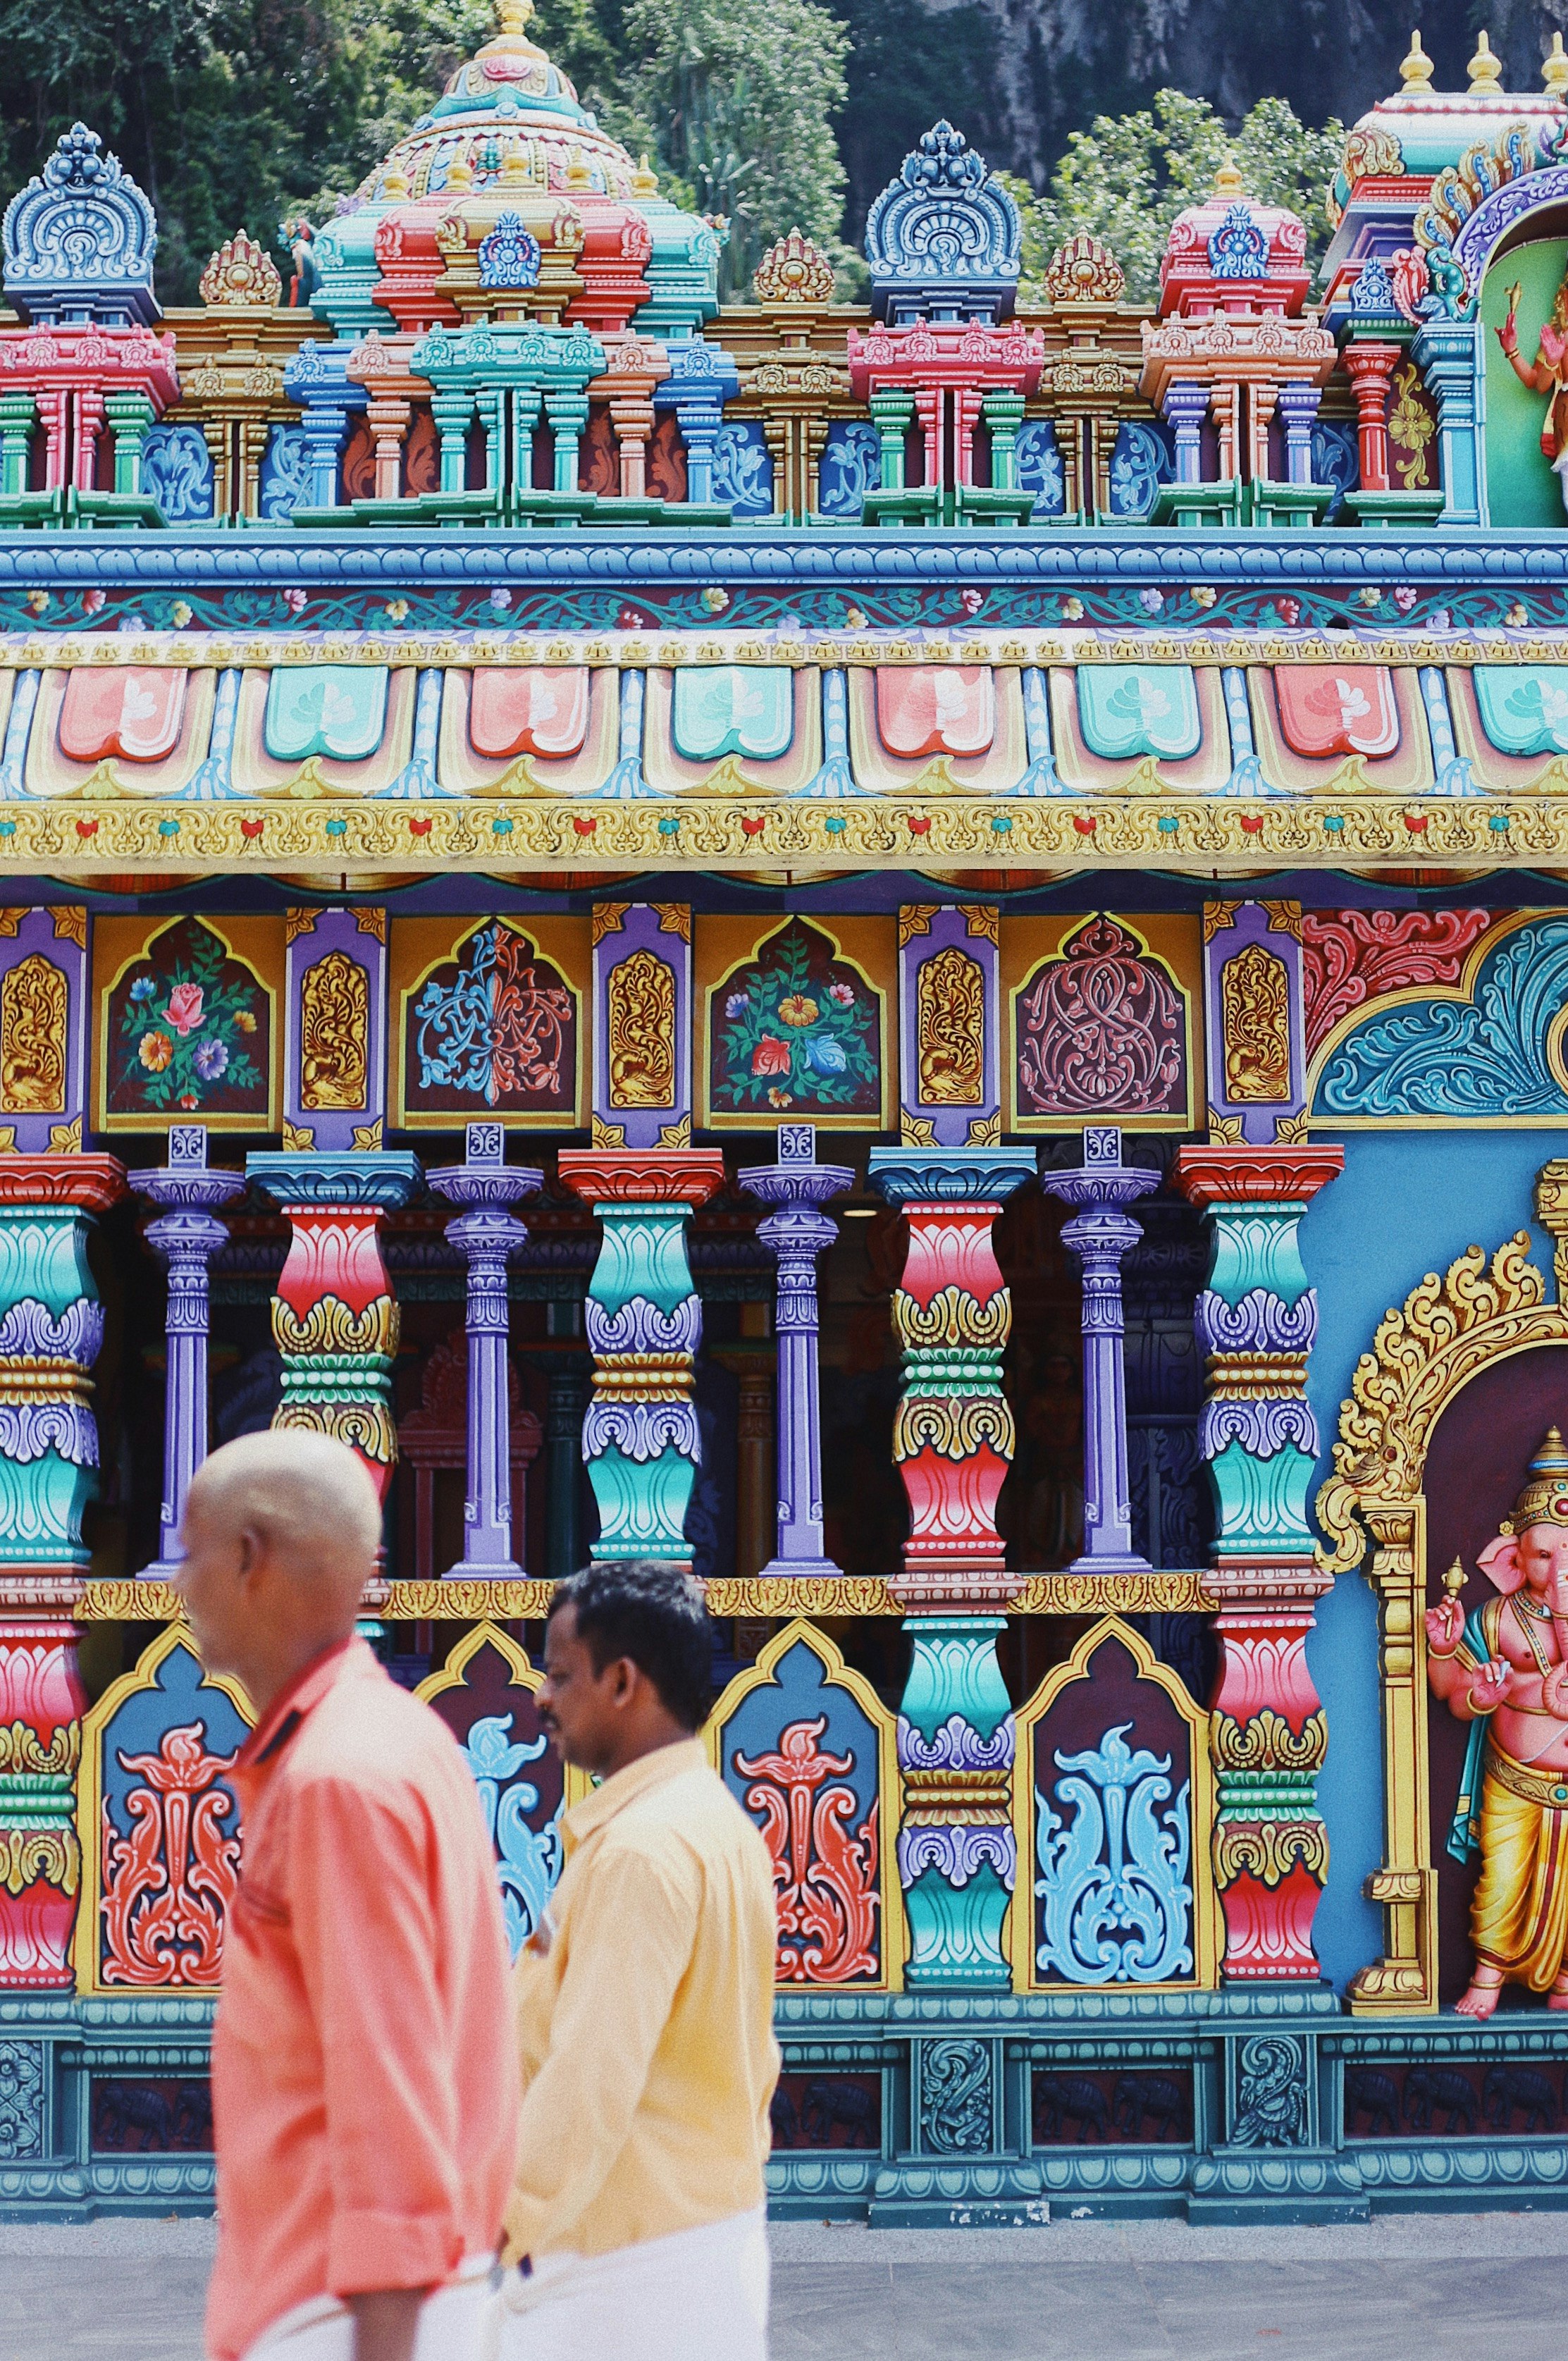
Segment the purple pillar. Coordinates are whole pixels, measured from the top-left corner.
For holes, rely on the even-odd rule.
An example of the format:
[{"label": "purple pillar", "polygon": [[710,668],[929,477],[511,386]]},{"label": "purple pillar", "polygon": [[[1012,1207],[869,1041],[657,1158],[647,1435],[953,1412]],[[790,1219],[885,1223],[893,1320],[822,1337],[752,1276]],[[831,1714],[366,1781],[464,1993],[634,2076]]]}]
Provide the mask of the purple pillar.
[{"label": "purple pillar", "polygon": [[467,1337],[467,1460],[464,1557],[451,1575],[488,1579],[520,1579],[523,1570],[512,1556],[508,1367],[508,1258],[527,1238],[526,1227],[508,1210],[512,1202],[543,1188],[543,1173],[536,1169],[505,1165],[505,1133],[499,1122],[485,1121],[466,1126],[466,1161],[428,1174],[432,1187],[450,1201],[468,1209],[446,1224],[446,1235],[463,1253],[467,1268],[466,1327]]},{"label": "purple pillar", "polygon": [[778,1209],[761,1221],[757,1234],[776,1257],[775,1325],[777,1339],[777,1532],[775,1554],[760,1577],[838,1576],[842,1569],[824,1555],[818,1362],[817,1256],[837,1238],[838,1225],[818,1209],[824,1201],[854,1187],[852,1169],[816,1163],[813,1125],[780,1125],[775,1164],[742,1169],[738,1176],[744,1189]]},{"label": "purple pillar", "polygon": [[1277,402],[1285,425],[1288,482],[1309,484],[1312,479],[1311,430],[1319,410],[1321,395],[1321,388],[1310,382],[1293,381],[1281,385]]},{"label": "purple pillar", "polygon": [[190,1482],[206,1456],[208,1430],[209,1264],[212,1255],[228,1240],[227,1225],[208,1209],[239,1195],[246,1184],[242,1172],[207,1168],[207,1127],[193,1124],[170,1127],[166,1166],[131,1173],[130,1185],[166,1211],[148,1225],[146,1235],[168,1268],[164,1464],[159,1555],[142,1573],[145,1579],[169,1581],[176,1576],[184,1554],[178,1536]]},{"label": "purple pillar", "polygon": [[1175,441],[1174,481],[1179,485],[1200,482],[1202,478],[1201,429],[1209,407],[1209,390],[1205,384],[1173,379],[1167,387],[1162,404],[1164,418],[1173,427]]},{"label": "purple pillar", "polygon": [[1120,1129],[1114,1126],[1088,1126],[1083,1133],[1083,1164],[1079,1170],[1041,1171],[1041,1188],[1078,1209],[1061,1231],[1062,1240],[1081,1262],[1084,1393],[1084,1550],[1069,1572],[1148,1572],[1148,1562],[1133,1551],[1125,1404],[1124,1330],[1120,1266],[1124,1253],[1142,1237],[1141,1228],[1123,1209],[1127,1202],[1159,1187],[1157,1171],[1122,1166]]}]

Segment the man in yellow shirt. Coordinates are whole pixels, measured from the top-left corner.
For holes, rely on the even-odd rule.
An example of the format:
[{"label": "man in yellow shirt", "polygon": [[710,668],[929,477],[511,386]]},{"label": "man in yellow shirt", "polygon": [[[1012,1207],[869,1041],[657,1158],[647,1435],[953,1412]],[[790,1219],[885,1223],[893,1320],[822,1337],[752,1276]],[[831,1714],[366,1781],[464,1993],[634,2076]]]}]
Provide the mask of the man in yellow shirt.
[{"label": "man in yellow shirt", "polygon": [[569,1861],[544,1918],[517,1964],[515,1998],[525,2092],[499,2312],[503,2361],[765,2361],[768,2279],[763,2169],[779,2055],[772,2029],[776,1915],[771,1861],[761,1835],[710,1767],[697,1736],[710,1702],[711,1630],[696,1584],[668,1564],[620,1562],[594,1565],[560,1585],[552,1601],[538,1712],[563,1757],[602,1783],[565,1816]]}]

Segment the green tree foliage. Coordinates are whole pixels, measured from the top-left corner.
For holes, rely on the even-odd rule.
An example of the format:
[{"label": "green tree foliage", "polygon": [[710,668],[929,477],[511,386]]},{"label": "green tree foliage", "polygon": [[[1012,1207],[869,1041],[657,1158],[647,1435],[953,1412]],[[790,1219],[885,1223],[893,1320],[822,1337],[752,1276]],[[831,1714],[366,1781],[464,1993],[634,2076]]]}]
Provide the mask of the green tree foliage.
[{"label": "green tree foliage", "polygon": [[1157,292],[1159,259],[1177,214],[1208,195],[1227,156],[1233,157],[1250,196],[1296,211],[1307,225],[1309,265],[1315,270],[1330,238],[1323,201],[1343,143],[1344,127],[1332,118],[1320,130],[1302,125],[1288,103],[1265,97],[1251,108],[1234,135],[1208,102],[1166,88],[1156,94],[1152,107],[1113,117],[1098,115],[1088,132],[1072,133],[1046,192],[1035,201],[1029,220],[1034,255],[1046,259],[1064,242],[1084,233],[1097,237],[1122,262],[1133,300],[1153,301]]},{"label": "green tree foliage", "polygon": [[629,65],[623,84],[628,129],[643,128],[673,192],[704,214],[726,215],[730,228],[724,260],[726,291],[747,292],[751,270],[767,246],[796,225],[827,247],[837,248],[846,182],[832,125],[845,103],[848,38],[836,18],[813,0],[630,0],[623,24]]}]

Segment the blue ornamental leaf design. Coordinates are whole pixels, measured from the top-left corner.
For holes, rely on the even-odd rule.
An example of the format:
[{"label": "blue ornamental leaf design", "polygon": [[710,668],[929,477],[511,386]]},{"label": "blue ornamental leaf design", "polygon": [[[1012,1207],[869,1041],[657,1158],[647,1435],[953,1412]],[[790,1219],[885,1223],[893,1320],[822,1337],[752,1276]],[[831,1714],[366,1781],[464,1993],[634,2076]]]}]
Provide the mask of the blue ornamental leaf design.
[{"label": "blue ornamental leaf design", "polygon": [[214,505],[214,470],[211,454],[201,430],[192,424],[160,424],[150,429],[143,446],[141,471],[142,489],[157,500],[166,524],[211,520]]},{"label": "blue ornamental leaf design", "polygon": [[827,517],[859,518],[865,494],[881,487],[880,438],[874,427],[860,422],[835,422],[831,427],[819,463],[819,511]]},{"label": "blue ornamental leaf design", "polygon": [[1064,471],[1052,422],[1048,420],[1027,421],[1018,434],[1016,448],[1016,478],[1020,489],[1035,491],[1034,516],[1060,515],[1064,506]]},{"label": "blue ornamental leaf design", "polygon": [[1554,1050],[1558,1019],[1568,998],[1568,917],[1556,917],[1528,926],[1507,937],[1483,961],[1471,1002],[1430,999],[1367,1018],[1332,1053],[1320,1077],[1313,1111],[1320,1115],[1435,1116],[1481,1121],[1568,1114],[1568,1093]]},{"label": "blue ornamental leaf design", "polygon": [[759,421],[726,424],[720,430],[714,447],[713,490],[715,499],[729,503],[737,515],[770,515],[773,509],[773,464]]},{"label": "blue ornamental leaf design", "polygon": [[1268,239],[1244,202],[1238,201],[1229,206],[1222,221],[1207,241],[1211,270],[1216,278],[1228,280],[1260,280],[1267,276]]},{"label": "blue ornamental leaf design", "polygon": [[1106,1731],[1098,1749],[1054,1756],[1058,1770],[1072,1774],[1056,1782],[1056,1798],[1075,1812],[1069,1825],[1036,1789],[1036,1896],[1040,1901],[1037,1970],[1078,1984],[1165,1981],[1192,1973],[1190,1789],[1185,1782],[1171,1801],[1171,1756],[1127,1747],[1125,1722]]},{"label": "blue ornamental leaf design", "polygon": [[1150,423],[1124,421],[1119,431],[1111,463],[1111,511],[1113,516],[1137,521],[1149,517],[1160,485],[1172,479],[1173,454],[1167,433]]},{"label": "blue ornamental leaf design", "polygon": [[511,1955],[515,1957],[540,1922],[562,1865],[560,1819],[565,1797],[543,1829],[533,1828],[527,1817],[540,1803],[538,1787],[515,1776],[523,1765],[543,1755],[548,1741],[512,1741],[512,1715],[477,1719],[460,1752],[476,1783],[488,1829],[498,1854],[497,1870]]}]

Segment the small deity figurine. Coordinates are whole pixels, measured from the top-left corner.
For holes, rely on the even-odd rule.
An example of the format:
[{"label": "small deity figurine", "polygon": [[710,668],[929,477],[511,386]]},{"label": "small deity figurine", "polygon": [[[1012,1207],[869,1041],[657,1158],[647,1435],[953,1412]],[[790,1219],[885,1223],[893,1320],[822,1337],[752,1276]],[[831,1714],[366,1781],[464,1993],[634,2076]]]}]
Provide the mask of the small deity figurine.
[{"label": "small deity figurine", "polygon": [[1565,507],[1568,511],[1568,278],[1566,274],[1556,293],[1550,319],[1541,327],[1535,363],[1527,367],[1519,355],[1517,313],[1522,290],[1517,281],[1507,290],[1508,307],[1506,321],[1497,332],[1503,351],[1524,387],[1537,393],[1551,396],[1541,436],[1541,448],[1559,480]]},{"label": "small deity figurine", "polygon": [[1568,1449],[1555,1425],[1548,1432],[1500,1537],[1481,1552],[1477,1564],[1499,1594],[1465,1618],[1457,1595],[1464,1578],[1460,1565],[1444,1577],[1447,1598],[1425,1615],[1431,1688],[1456,1717],[1474,1724],[1448,1849],[1461,1861],[1479,1849],[1483,1864],[1470,1912],[1475,1965],[1458,2012],[1481,2019],[1493,2015],[1505,1982],[1548,1993],[1548,2008],[1568,2010]]}]

